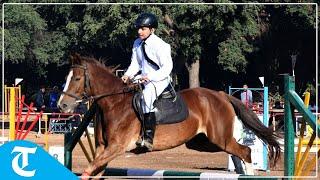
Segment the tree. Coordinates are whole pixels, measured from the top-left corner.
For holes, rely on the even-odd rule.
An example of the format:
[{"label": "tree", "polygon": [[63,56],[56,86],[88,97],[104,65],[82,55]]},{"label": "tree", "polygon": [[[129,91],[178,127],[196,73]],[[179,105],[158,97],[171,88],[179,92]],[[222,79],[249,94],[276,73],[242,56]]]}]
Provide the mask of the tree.
[{"label": "tree", "polygon": [[259,10],[259,6],[251,5],[205,5],[202,4],[198,5],[186,5],[172,6],[170,12],[174,23],[175,23],[179,39],[177,43],[178,50],[186,61],[186,65],[189,72],[189,87],[196,87],[200,85],[199,76],[200,64],[207,59],[223,69],[224,71],[237,74],[241,72],[245,72],[247,64],[247,55],[253,52],[253,47],[252,40],[258,33],[259,28],[255,19]]},{"label": "tree", "polygon": [[203,47],[202,41],[204,40],[202,34],[204,25],[208,19],[206,16],[208,11],[211,7],[204,5],[180,5],[178,6],[172,6],[170,14],[172,14],[175,23],[177,28],[176,30],[179,38],[178,39],[177,52],[186,60],[185,64],[188,70],[189,74],[189,88],[200,86],[199,78],[200,62],[200,58],[202,53]]},{"label": "tree", "polygon": [[252,40],[257,36],[259,31],[259,27],[257,21],[257,14],[260,8],[256,5],[241,5],[243,6],[238,6],[234,9],[232,17],[230,24],[227,25],[225,33],[227,34],[227,38],[219,44],[219,48],[218,63],[224,70],[235,73],[245,72],[248,62],[247,55],[253,52],[254,48],[253,47]]},{"label": "tree", "polygon": [[[59,63],[64,55],[65,48],[67,47],[67,38],[62,31],[48,31],[46,21],[42,18],[38,12],[39,6],[23,5],[14,5],[8,4],[4,6],[5,16],[4,29],[5,61],[7,66],[6,71],[15,66],[22,65],[27,69],[32,70],[38,76],[42,76],[46,75],[45,66],[51,63]],[[10,74],[14,74],[14,72],[10,72]],[[7,72],[6,75],[10,75]]]},{"label": "tree", "polygon": [[[108,64],[120,64],[126,68],[130,62],[132,44],[136,36],[136,31],[132,25],[138,14],[144,11],[155,13],[159,19],[159,27],[156,33],[172,46],[172,53],[176,71],[179,75],[179,83],[186,80],[188,85],[182,88],[204,86],[216,89],[234,83],[242,83],[246,78],[258,80],[257,76],[266,75],[266,81],[271,80],[280,72],[289,66],[288,55],[292,52],[299,52],[296,71],[298,75],[306,73],[309,78],[311,73],[298,66],[301,58],[314,59],[315,46],[311,43],[304,43],[312,41],[313,36],[308,34],[315,32],[314,23],[315,8],[308,6],[294,6],[236,5],[232,4],[224,5],[210,5],[206,4],[188,5],[124,5],[5,5],[5,52],[6,66],[9,70],[13,68],[21,74],[30,74],[29,77],[34,76],[57,78],[56,73],[58,66],[60,74],[66,74],[69,52],[78,52],[83,55],[92,56],[97,58],[108,59]],[[10,75],[14,78],[14,71],[6,71],[6,78]],[[130,0],[121,2],[148,2],[146,1]],[[105,0],[98,0],[95,2],[116,2]],[[208,0],[192,2],[213,2]],[[151,1],[154,2],[164,2],[164,0]],[[306,61],[309,67],[313,63]],[[84,2],[84,0],[78,0],[74,2]],[[59,79],[64,80],[63,75]],[[188,80],[184,76],[189,76]],[[289,44],[285,43],[289,40]],[[53,80],[49,78],[45,80]]]},{"label": "tree", "polygon": [[[255,53],[255,58],[260,58],[260,63],[253,63],[250,65],[251,69],[250,75],[255,76],[259,76],[264,75],[266,82],[269,86],[271,88],[275,87],[283,81],[279,74],[287,73],[292,75],[292,70],[291,57],[293,54],[297,54],[297,60],[295,68],[296,86],[297,91],[302,94],[306,87],[307,82],[315,85],[315,69],[316,51],[315,38],[316,31],[315,27],[316,17],[315,5],[271,5],[265,7],[263,12],[260,13],[261,24],[263,24],[265,30],[262,31],[259,38],[257,38],[257,45],[260,50]],[[273,91],[278,90],[275,88],[270,90]]]}]

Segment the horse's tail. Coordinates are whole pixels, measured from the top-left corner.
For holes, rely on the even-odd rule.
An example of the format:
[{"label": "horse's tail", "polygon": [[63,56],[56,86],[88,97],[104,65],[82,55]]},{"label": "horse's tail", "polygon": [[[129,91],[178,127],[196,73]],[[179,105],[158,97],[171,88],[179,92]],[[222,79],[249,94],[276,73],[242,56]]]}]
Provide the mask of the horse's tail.
[{"label": "horse's tail", "polygon": [[280,156],[280,146],[278,141],[276,140],[277,136],[274,134],[272,129],[267,127],[261,122],[257,116],[253,111],[248,109],[240,100],[232,96],[226,94],[226,95],[228,99],[231,103],[239,119],[241,120],[245,127],[246,127],[253,131],[264,143],[268,144],[269,154],[269,158],[273,163],[272,162],[273,165],[279,160]]}]

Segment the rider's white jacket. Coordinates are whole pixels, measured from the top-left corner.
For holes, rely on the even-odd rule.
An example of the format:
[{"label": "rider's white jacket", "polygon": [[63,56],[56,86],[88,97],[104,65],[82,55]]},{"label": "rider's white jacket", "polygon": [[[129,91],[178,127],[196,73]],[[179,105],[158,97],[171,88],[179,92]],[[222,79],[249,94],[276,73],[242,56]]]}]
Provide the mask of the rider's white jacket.
[{"label": "rider's white jacket", "polygon": [[142,70],[142,75],[146,75],[152,81],[160,81],[168,77],[172,70],[173,65],[171,55],[171,49],[170,45],[165,42],[157,36],[155,34],[151,34],[144,43],[146,43],[145,48],[146,53],[150,59],[156,63],[160,68],[159,70],[155,70],[156,68],[146,60],[143,54],[142,47],[142,40],[139,38],[135,40],[132,51],[131,63],[128,69],[125,74],[131,78],[140,70]]},{"label": "rider's white jacket", "polygon": [[[140,70],[142,71],[142,75],[146,75],[150,80],[150,82],[145,83],[145,88],[143,92],[144,96],[145,102],[148,107],[145,111],[148,112],[153,111],[153,107],[152,104],[157,96],[159,96],[168,85],[171,80],[170,74],[173,68],[173,64],[171,54],[171,49],[170,45],[165,42],[157,36],[155,34],[151,34],[145,42],[145,49],[146,53],[151,60],[159,66],[158,71],[155,66],[149,63],[144,56],[142,48],[142,40],[139,38],[134,41],[132,52],[131,63],[127,70],[125,74],[131,78],[133,78],[136,73]],[[151,96],[151,98],[148,97]]]}]

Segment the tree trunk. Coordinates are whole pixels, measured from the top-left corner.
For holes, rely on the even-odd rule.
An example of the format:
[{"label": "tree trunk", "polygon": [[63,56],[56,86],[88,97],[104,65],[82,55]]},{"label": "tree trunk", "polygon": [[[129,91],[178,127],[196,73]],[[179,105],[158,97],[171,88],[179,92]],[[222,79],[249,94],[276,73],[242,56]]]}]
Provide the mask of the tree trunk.
[{"label": "tree trunk", "polygon": [[200,86],[199,77],[199,73],[200,65],[199,61],[201,60],[195,60],[195,62],[194,62],[190,65],[186,65],[189,73],[189,88],[199,87]]}]

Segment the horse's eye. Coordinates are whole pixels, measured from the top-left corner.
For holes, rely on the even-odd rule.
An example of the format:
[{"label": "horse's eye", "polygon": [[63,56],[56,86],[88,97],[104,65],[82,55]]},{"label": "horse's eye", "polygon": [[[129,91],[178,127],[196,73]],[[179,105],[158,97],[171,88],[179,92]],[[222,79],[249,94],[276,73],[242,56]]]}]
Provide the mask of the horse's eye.
[{"label": "horse's eye", "polygon": [[80,79],[80,77],[76,77],[75,80],[75,81],[79,81]]}]

